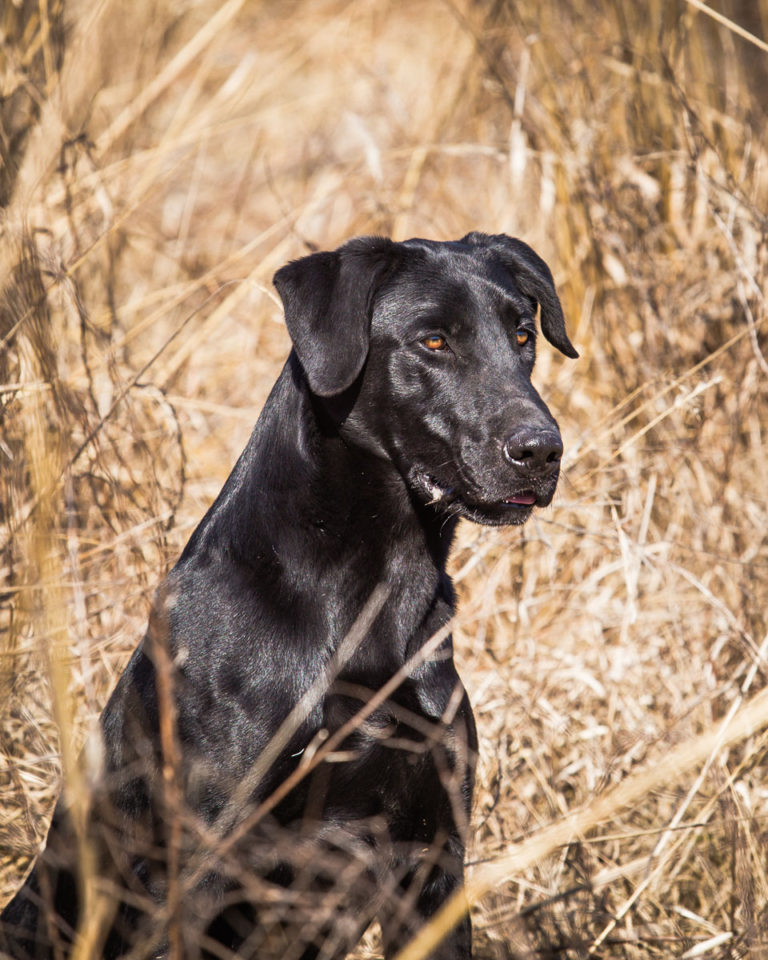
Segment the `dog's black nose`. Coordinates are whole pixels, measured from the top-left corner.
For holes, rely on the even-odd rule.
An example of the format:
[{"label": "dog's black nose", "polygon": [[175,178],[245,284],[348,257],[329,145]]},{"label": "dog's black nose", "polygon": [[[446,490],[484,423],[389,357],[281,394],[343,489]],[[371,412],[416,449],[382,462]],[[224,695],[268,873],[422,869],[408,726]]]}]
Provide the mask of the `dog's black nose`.
[{"label": "dog's black nose", "polygon": [[530,427],[519,427],[503,444],[504,457],[517,469],[533,475],[548,475],[558,469],[563,451],[562,441],[559,432],[551,430],[543,430]]}]

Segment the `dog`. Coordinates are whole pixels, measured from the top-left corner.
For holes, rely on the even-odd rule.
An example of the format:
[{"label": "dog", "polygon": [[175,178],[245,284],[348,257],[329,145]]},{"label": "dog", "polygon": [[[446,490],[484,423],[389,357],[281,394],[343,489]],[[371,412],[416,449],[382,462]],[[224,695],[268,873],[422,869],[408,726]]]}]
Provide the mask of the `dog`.
[{"label": "dog", "polygon": [[[119,680],[101,718],[102,761],[98,776],[85,777],[89,800],[61,798],[43,851],[23,887],[2,914],[2,949],[15,960],[52,960],[72,953],[109,958],[343,958],[373,919],[380,920],[385,956],[393,957],[451,896],[460,895],[477,744],[472,709],[454,665],[449,631],[456,598],[445,566],[459,517],[487,525],[519,524],[553,500],[563,446],[557,423],[531,383],[539,313],[542,335],[564,354],[575,358],[549,268],[527,244],[507,236],[471,233],[455,243],[363,237],[289,263],[274,275],[293,347],[244,452],[157,595],[146,634]],[[430,955],[441,960],[465,960],[471,956],[471,926],[467,915]]]}]

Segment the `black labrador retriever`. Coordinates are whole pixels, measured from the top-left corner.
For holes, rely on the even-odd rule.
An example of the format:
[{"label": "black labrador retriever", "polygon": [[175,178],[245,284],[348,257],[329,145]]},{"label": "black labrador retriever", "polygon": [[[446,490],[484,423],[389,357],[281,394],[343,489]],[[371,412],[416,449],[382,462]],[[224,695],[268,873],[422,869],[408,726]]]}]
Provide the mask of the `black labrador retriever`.
[{"label": "black labrador retriever", "polygon": [[[12,958],[104,957],[165,958],[227,957],[292,959],[343,957],[374,917],[380,921],[386,957],[393,956],[462,884],[464,841],[471,801],[476,737],[471,708],[454,666],[448,631],[456,599],[445,565],[459,517],[490,525],[523,523],[535,508],[552,502],[563,448],[556,422],[530,382],[535,352],[537,306],[543,335],[566,356],[575,357],[549,269],[528,245],[506,236],[471,233],[455,243],[363,237],[290,263],[274,276],[294,347],[232,474],[158,593],[147,633],[102,713],[102,772],[84,780],[75,798],[59,800],[45,849],[24,886],[2,914],[1,946]],[[468,917],[444,939],[433,958],[468,958],[472,950]]]}]

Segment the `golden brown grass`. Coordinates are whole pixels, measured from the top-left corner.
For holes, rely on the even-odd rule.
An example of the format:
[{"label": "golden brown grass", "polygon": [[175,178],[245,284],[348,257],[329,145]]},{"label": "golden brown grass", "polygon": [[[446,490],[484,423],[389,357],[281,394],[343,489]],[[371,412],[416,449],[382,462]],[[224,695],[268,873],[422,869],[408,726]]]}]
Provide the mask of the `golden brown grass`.
[{"label": "golden brown grass", "polygon": [[[0,365],[0,899],[10,896],[43,835],[61,772],[76,785],[76,757],[120,669],[145,628],[149,597],[235,462],[289,346],[269,278],[284,260],[364,232],[452,239],[473,228],[524,237],[552,263],[581,360],[570,364],[543,346],[535,378],[560,420],[568,447],[557,504],[520,531],[463,527],[453,567],[462,600],[456,632],[461,670],[477,712],[482,750],[471,854],[478,957],[768,957],[768,739],[759,696],[768,670],[768,363],[765,354],[768,229],[767,0],[722,0],[717,21],[693,1],[564,0],[377,2],[331,0],[188,2],[25,0],[3,6]],[[755,724],[729,740],[724,722]],[[372,932],[360,955],[377,956]]]}]

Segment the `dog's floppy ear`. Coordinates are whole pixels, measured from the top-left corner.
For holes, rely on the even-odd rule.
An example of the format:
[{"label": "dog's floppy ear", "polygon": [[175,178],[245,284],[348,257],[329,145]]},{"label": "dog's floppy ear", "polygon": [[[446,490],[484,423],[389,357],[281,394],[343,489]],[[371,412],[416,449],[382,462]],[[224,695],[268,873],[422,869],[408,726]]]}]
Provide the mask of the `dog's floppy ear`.
[{"label": "dog's floppy ear", "polygon": [[513,274],[515,282],[522,293],[535,299],[540,307],[541,328],[547,340],[569,358],[578,358],[578,354],[567,336],[562,308],[556,292],[552,275],[546,263],[524,241],[502,234],[492,235],[474,232],[465,236],[461,242],[489,251],[504,266]]},{"label": "dog's floppy ear", "polygon": [[398,258],[398,245],[389,239],[377,237],[361,237],[347,243],[335,251],[315,253],[287,264],[276,273],[273,281],[283,302],[287,327],[310,388],[315,394],[325,397],[340,393],[352,384],[360,373],[368,354],[371,316],[375,293],[384,278],[394,266]]}]

